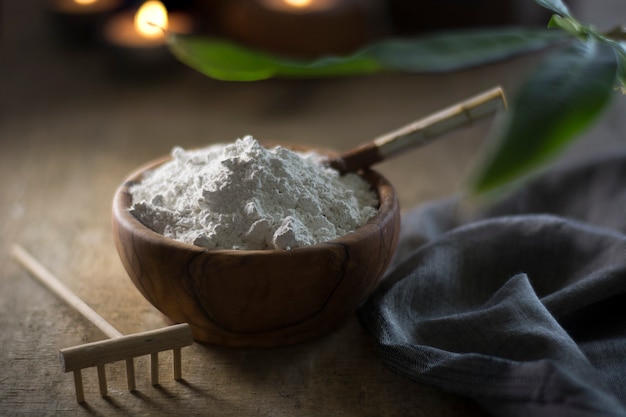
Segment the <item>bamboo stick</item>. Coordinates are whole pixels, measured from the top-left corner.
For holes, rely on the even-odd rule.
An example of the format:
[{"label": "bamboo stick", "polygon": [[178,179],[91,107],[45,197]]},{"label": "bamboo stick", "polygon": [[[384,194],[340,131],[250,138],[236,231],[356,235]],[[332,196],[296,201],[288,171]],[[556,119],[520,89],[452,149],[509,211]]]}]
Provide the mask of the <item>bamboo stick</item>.
[{"label": "bamboo stick", "polygon": [[425,145],[442,136],[462,126],[469,125],[486,116],[493,114],[500,109],[506,108],[506,101],[502,87],[498,86],[441,110],[435,113],[388,133],[330,160],[329,165],[341,172],[353,172],[370,166],[413,148]]}]

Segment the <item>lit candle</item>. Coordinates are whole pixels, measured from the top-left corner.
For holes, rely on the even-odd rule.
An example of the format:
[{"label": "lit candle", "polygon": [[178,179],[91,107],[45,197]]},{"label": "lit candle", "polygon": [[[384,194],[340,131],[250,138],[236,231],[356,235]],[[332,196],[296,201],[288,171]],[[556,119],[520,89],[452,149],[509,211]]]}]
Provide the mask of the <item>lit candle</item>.
[{"label": "lit candle", "polygon": [[340,1],[336,0],[259,0],[263,5],[271,9],[278,11],[297,14],[304,13],[308,13],[331,9],[339,6]]},{"label": "lit candle", "polygon": [[232,0],[224,3],[223,20],[223,30],[225,35],[245,44],[279,54],[306,57],[333,54],[341,54],[351,52],[381,34],[384,26],[381,22],[382,16],[382,0]]},{"label": "lit candle", "polygon": [[176,13],[168,13],[164,5],[159,1],[150,0],[146,2],[135,12],[134,11],[116,14],[105,26],[104,31],[104,37],[108,43],[124,47],[151,47],[165,44],[165,38],[164,31],[167,30],[178,33],[189,33],[192,28],[191,18],[186,14],[180,12]]},{"label": "lit candle", "polygon": [[164,5],[159,1],[154,1],[150,0],[142,5],[134,16],[134,28],[138,34],[148,39],[158,40],[163,39],[164,34],[163,31],[169,29],[168,18],[168,13]]},{"label": "lit candle", "polygon": [[113,10],[121,6],[122,2],[121,0],[54,0],[50,2],[52,8],[68,13],[81,14],[87,14]]},{"label": "lit candle", "polygon": [[128,11],[114,15],[104,26],[103,37],[112,52],[113,61],[117,68],[129,73],[145,74],[150,73],[156,73],[165,68],[169,68],[176,61],[167,49],[165,31],[171,31],[177,33],[190,33],[194,27],[190,16],[182,12],[169,13],[160,1],[148,0],[136,11]]},{"label": "lit candle", "polygon": [[103,24],[113,13],[121,8],[124,0],[50,0],[48,3],[48,11],[59,34],[76,43],[84,43],[98,40],[99,35]]}]

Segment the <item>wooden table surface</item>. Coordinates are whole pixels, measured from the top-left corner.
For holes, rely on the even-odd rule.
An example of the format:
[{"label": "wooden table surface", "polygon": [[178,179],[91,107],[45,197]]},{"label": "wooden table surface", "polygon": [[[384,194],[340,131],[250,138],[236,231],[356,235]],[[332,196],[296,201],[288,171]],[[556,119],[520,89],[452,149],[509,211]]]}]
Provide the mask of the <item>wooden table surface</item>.
[{"label": "wooden table surface", "polygon": [[[142,298],[124,271],[113,244],[110,222],[111,197],[119,182],[138,165],[169,152],[173,146],[195,147],[251,134],[263,141],[306,144],[343,150],[349,148],[435,110],[500,83],[511,94],[538,56],[529,56],[448,75],[384,75],[311,81],[280,80],[247,84],[216,82],[186,69],[161,80],[124,80],[111,76],[104,51],[70,48],[51,37],[41,2],[4,2],[0,124],[0,401],[0,415],[126,415],[315,416],[338,415],[369,416],[482,416],[484,411],[470,401],[402,378],[384,367],[374,353],[371,341],[355,317],[328,337],[296,346],[272,349],[235,349],[197,344],[183,349],[183,382],[173,381],[169,354],[161,355],[161,386],[151,386],[145,357],[137,361],[137,392],[126,391],[123,362],[108,366],[109,397],[100,398],[95,369],[83,371],[87,404],[76,404],[72,375],[62,373],[57,356],[59,349],[101,339],[105,336],[29,276],[8,254],[12,243],[20,244],[124,335],[164,326],[158,311]],[[396,186],[404,210],[430,199],[446,196],[461,188],[490,127],[487,121],[378,167]],[[594,148],[618,144],[626,131],[624,99],[620,99],[578,146]],[[626,22],[626,4],[621,0],[598,0],[580,7],[579,16],[605,27]]]}]

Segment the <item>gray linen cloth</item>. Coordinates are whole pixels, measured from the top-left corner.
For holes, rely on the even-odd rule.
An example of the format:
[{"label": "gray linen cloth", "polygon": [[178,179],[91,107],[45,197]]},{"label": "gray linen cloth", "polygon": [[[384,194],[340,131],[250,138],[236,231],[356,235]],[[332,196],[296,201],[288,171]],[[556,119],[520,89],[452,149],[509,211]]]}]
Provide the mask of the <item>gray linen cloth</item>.
[{"label": "gray linen cloth", "polygon": [[626,416],[626,152],[594,160],[585,164],[547,172],[511,195],[467,219],[461,217],[456,198],[421,206],[404,216],[400,245],[395,263],[381,285],[358,311],[361,322],[375,340],[377,350],[384,363],[393,370],[414,380],[471,398],[494,416]]}]

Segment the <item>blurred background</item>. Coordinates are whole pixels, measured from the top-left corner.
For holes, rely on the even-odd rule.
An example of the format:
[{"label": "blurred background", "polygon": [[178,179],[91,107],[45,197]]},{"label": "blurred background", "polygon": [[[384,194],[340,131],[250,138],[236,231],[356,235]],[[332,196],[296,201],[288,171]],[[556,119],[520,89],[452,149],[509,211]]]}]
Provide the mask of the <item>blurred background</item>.
[{"label": "blurred background", "polygon": [[[497,84],[513,89],[536,57],[526,57],[503,63],[450,74],[426,75],[378,74],[373,76],[304,80],[281,79],[254,83],[219,82],[203,76],[176,62],[167,52],[129,36],[116,36],[128,28],[110,27],[122,15],[131,16],[142,3],[117,0],[34,0],[27,2],[6,2],[2,3],[1,140],[6,151],[32,146],[51,160],[60,153],[85,151],[89,158],[116,156],[122,172],[106,172],[111,177],[122,178],[125,169],[169,151],[173,145],[196,146],[215,141],[230,141],[249,133],[266,142],[302,143],[346,149]],[[388,36],[412,36],[440,30],[516,24],[546,26],[547,14],[530,0],[413,1],[391,0],[237,0],[188,0],[165,2],[172,15],[184,15],[183,31],[229,38],[255,48],[296,57],[310,57],[349,52]],[[451,176],[460,168],[453,155],[446,155]],[[453,147],[477,147],[471,140],[459,140]],[[473,130],[469,137],[483,137],[485,132]],[[421,162],[432,165],[432,155]],[[445,178],[449,174],[443,171],[437,175]]]}]

